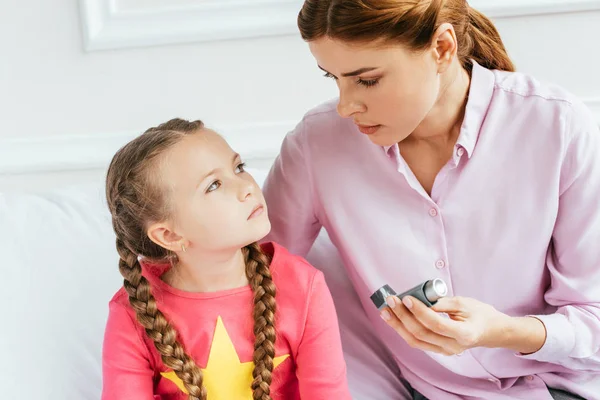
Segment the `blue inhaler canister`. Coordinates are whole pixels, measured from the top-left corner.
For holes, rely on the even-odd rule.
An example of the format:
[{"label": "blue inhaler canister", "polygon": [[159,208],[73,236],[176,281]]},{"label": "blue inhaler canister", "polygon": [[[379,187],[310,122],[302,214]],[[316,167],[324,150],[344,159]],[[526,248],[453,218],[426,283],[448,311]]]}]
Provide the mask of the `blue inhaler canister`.
[{"label": "blue inhaler canister", "polygon": [[448,291],[447,284],[441,279],[437,278],[435,279],[426,281],[401,294],[397,294],[389,285],[385,285],[379,289],[370,297],[372,301],[379,310],[383,310],[387,306],[386,302],[386,298],[390,296],[397,296],[400,300],[404,297],[409,295],[416,298],[429,307],[433,306],[439,299],[447,295]]}]

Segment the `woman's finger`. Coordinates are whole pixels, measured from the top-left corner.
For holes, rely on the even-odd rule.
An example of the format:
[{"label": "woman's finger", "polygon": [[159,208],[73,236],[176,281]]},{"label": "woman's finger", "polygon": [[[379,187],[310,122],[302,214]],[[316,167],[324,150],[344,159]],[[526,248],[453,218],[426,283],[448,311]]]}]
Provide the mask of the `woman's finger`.
[{"label": "woman's finger", "polygon": [[[398,298],[391,296],[388,300],[388,304],[402,324],[405,330],[418,340],[424,342],[432,344],[443,349],[448,352],[452,352],[456,350],[457,344],[453,338],[443,336],[431,330],[422,324],[402,302]],[[421,305],[426,308],[422,303]]]},{"label": "woman's finger", "polygon": [[403,299],[404,306],[409,310],[419,323],[431,331],[443,336],[446,337],[455,339],[459,333],[457,323],[448,318],[442,316],[435,310],[428,307],[420,301],[411,296],[408,296]]},{"label": "woman's finger", "polygon": [[394,312],[392,312],[388,307],[381,312],[382,319],[402,337],[411,347],[426,351],[449,355],[450,353],[442,348],[431,343],[425,342],[418,339],[416,337],[406,330],[406,328]]},{"label": "woman's finger", "polygon": [[465,299],[461,297],[456,296],[454,297],[444,297],[438,300],[436,304],[431,307],[432,310],[436,312],[440,312],[452,314],[463,313],[466,311]]},{"label": "woman's finger", "polygon": [[[474,318],[474,314],[478,313],[482,314],[481,307],[478,308],[473,305],[474,300],[469,298],[457,297],[441,298],[432,308],[435,312],[445,312],[449,315],[448,324],[453,324],[455,331],[454,337],[459,344],[466,348],[470,348],[475,347],[480,340],[483,331],[488,328],[489,323],[480,323],[481,319]],[[473,320],[480,321],[474,323]]]}]

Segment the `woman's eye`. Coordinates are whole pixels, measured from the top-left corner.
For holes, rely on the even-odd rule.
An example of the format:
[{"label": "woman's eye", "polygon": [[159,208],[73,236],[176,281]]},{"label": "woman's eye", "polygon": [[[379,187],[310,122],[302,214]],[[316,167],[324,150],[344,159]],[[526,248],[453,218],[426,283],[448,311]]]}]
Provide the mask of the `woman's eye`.
[{"label": "woman's eye", "polygon": [[363,79],[359,78],[357,81],[357,83],[366,87],[370,87],[374,86],[379,82],[379,78],[375,79],[369,79],[371,80],[366,79]]},{"label": "woman's eye", "polygon": [[337,78],[332,74],[328,72],[327,71],[324,75],[324,77],[329,78],[336,80]]},{"label": "woman's eye", "polygon": [[240,163],[236,168],[236,173],[241,173],[245,172],[246,163]]},{"label": "woman's eye", "polygon": [[221,182],[219,181],[215,181],[207,188],[206,192],[208,193],[213,191],[217,189],[221,186]]}]

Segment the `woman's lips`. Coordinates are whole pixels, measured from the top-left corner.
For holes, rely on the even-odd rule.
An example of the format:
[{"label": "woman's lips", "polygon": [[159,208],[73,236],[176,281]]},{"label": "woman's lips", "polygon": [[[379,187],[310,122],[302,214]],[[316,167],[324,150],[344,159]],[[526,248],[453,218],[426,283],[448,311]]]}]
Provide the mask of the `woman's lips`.
[{"label": "woman's lips", "polygon": [[371,135],[378,131],[381,126],[382,125],[365,125],[357,124],[357,126],[360,132],[367,135]]}]

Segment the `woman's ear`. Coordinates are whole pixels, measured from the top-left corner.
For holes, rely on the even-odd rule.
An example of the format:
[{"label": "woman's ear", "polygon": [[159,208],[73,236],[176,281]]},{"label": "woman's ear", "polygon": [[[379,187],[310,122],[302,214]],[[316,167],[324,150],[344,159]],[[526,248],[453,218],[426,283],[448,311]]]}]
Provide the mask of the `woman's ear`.
[{"label": "woman's ear", "polygon": [[164,248],[173,252],[177,252],[182,251],[183,247],[181,246],[186,246],[186,242],[184,241],[183,237],[176,233],[170,225],[166,223],[162,222],[150,225],[147,230],[147,234],[151,241]]},{"label": "woman's ear", "polygon": [[433,37],[432,44],[436,60],[435,60],[438,65],[438,73],[443,73],[448,69],[457,53],[458,49],[456,36],[453,25],[449,23],[442,23],[436,30]]}]

